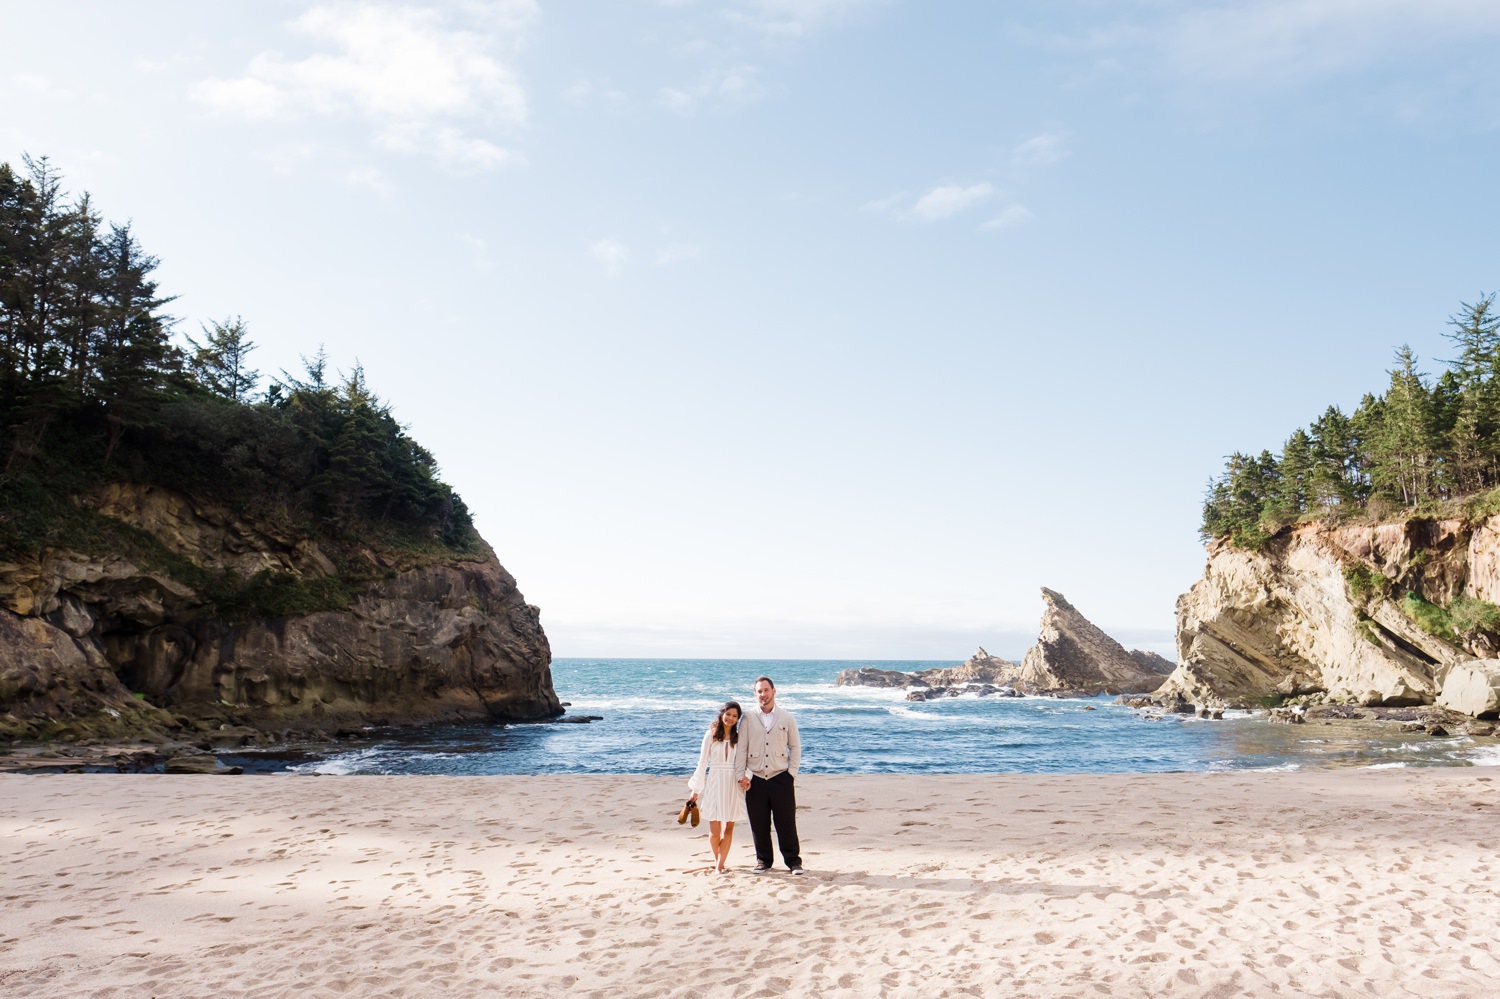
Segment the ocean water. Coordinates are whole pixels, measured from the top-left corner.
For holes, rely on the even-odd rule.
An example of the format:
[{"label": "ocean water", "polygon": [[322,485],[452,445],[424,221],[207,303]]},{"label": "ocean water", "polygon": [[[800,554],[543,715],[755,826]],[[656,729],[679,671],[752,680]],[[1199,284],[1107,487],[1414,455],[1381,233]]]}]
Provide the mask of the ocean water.
[{"label": "ocean water", "polygon": [[863,666],[913,671],[953,662],[788,660],[562,659],[553,662],[554,687],[573,716],[600,716],[590,723],[434,726],[400,731],[372,731],[364,738],[328,746],[301,746],[275,753],[239,753],[232,759],[256,770],[330,774],[687,774],[692,770],[703,733],[723,701],[733,699],[752,709],[754,680],[768,674],[778,686],[778,705],[795,712],[803,742],[804,773],[1125,773],[1500,764],[1500,749],[1493,740],[1396,733],[1392,724],[1345,722],[1335,726],[1270,724],[1262,712],[1231,712],[1217,721],[1170,715],[1155,718],[1102,697],[1083,699],[975,697],[908,703],[902,690],[834,686],[838,671]]},{"label": "ocean water", "polygon": [[778,705],[795,712],[802,738],[802,770],[819,774],[1087,774],[1389,766],[1498,765],[1500,747],[1494,739],[1438,738],[1422,733],[1397,733],[1391,724],[1271,724],[1262,712],[1233,711],[1217,722],[1178,714],[1159,717],[1111,702],[1114,697],[957,697],[909,703],[901,690],[833,685],[839,670],[862,666],[911,671],[955,664],[950,661],[704,660],[638,658],[562,658],[551,665],[553,684],[572,715],[599,715],[590,723],[448,724],[401,730],[372,730],[364,737],[329,745],[301,745],[269,753],[246,751],[226,760],[260,770],[309,774],[683,774],[691,771],[703,733],[723,700],[754,706],[753,679],[766,674],[776,681]]}]

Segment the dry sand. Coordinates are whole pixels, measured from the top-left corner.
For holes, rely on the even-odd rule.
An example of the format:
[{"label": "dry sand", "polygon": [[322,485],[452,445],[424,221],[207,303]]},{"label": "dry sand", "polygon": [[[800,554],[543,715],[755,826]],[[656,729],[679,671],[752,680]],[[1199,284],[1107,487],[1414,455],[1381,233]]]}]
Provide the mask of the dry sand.
[{"label": "dry sand", "polygon": [[651,777],[352,777],[0,776],[0,997],[222,997],[645,996],[1494,996],[1500,993],[1500,902],[1491,868],[1500,840],[1496,770],[1467,769],[1120,776],[803,776],[798,787],[807,876],[753,875],[748,830],[738,830],[729,876],[688,872],[708,862],[706,833],[675,824],[683,780]]}]

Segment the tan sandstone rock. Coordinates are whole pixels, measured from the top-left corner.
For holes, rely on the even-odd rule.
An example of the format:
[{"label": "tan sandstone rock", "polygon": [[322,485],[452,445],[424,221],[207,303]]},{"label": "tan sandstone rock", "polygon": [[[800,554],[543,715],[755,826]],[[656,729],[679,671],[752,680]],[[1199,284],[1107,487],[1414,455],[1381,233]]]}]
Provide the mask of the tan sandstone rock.
[{"label": "tan sandstone rock", "polygon": [[1447,671],[1437,703],[1441,706],[1479,718],[1493,718],[1500,714],[1500,660],[1489,659],[1457,664]]},{"label": "tan sandstone rock", "polygon": [[[1477,635],[1472,649],[1426,632],[1402,610],[1400,600],[1409,590],[1440,606],[1482,584],[1500,560],[1500,534],[1494,518],[1471,534],[1461,521],[1413,519],[1390,524],[1332,527],[1307,525],[1277,537],[1263,552],[1245,551],[1219,541],[1210,546],[1203,578],[1177,601],[1179,667],[1158,692],[1158,700],[1217,706],[1252,706],[1268,697],[1320,693],[1333,700],[1375,705],[1413,705],[1433,702],[1453,666],[1471,659],[1484,638]],[[1379,591],[1357,595],[1350,588],[1349,573],[1385,582]]]}]

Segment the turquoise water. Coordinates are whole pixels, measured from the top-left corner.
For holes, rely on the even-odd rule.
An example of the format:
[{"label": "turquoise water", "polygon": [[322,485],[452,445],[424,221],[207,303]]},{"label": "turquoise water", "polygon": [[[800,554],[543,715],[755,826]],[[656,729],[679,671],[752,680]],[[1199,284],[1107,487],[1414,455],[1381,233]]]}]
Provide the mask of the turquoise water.
[{"label": "turquoise water", "polygon": [[553,664],[554,684],[570,715],[599,715],[601,720],[583,724],[433,726],[400,732],[371,732],[367,738],[332,746],[308,746],[281,757],[242,758],[257,769],[328,773],[498,774],[687,774],[695,761],[701,737],[723,699],[735,699],[750,708],[754,680],[764,673],[776,681],[779,705],[795,712],[804,743],[803,770],[811,773],[1125,773],[1500,763],[1495,741],[1396,733],[1390,725],[1270,725],[1262,713],[1232,712],[1221,722],[1171,715],[1156,719],[1103,697],[1086,699],[964,697],[907,703],[901,690],[834,686],[838,670],[866,666],[912,671],[953,662],[787,660],[561,659]]}]

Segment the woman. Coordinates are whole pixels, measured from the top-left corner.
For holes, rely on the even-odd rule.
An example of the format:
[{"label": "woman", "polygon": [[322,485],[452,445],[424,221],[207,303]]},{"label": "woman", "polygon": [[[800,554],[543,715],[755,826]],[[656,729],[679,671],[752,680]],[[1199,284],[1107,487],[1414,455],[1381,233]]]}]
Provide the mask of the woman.
[{"label": "woman", "polygon": [[698,802],[702,816],[709,823],[709,838],[717,872],[725,873],[735,822],[744,819],[744,793],[736,779],[736,758],[738,751],[738,722],[742,712],[738,702],[729,701],[722,706],[703,739],[699,760],[689,783],[692,794],[690,800]]}]

